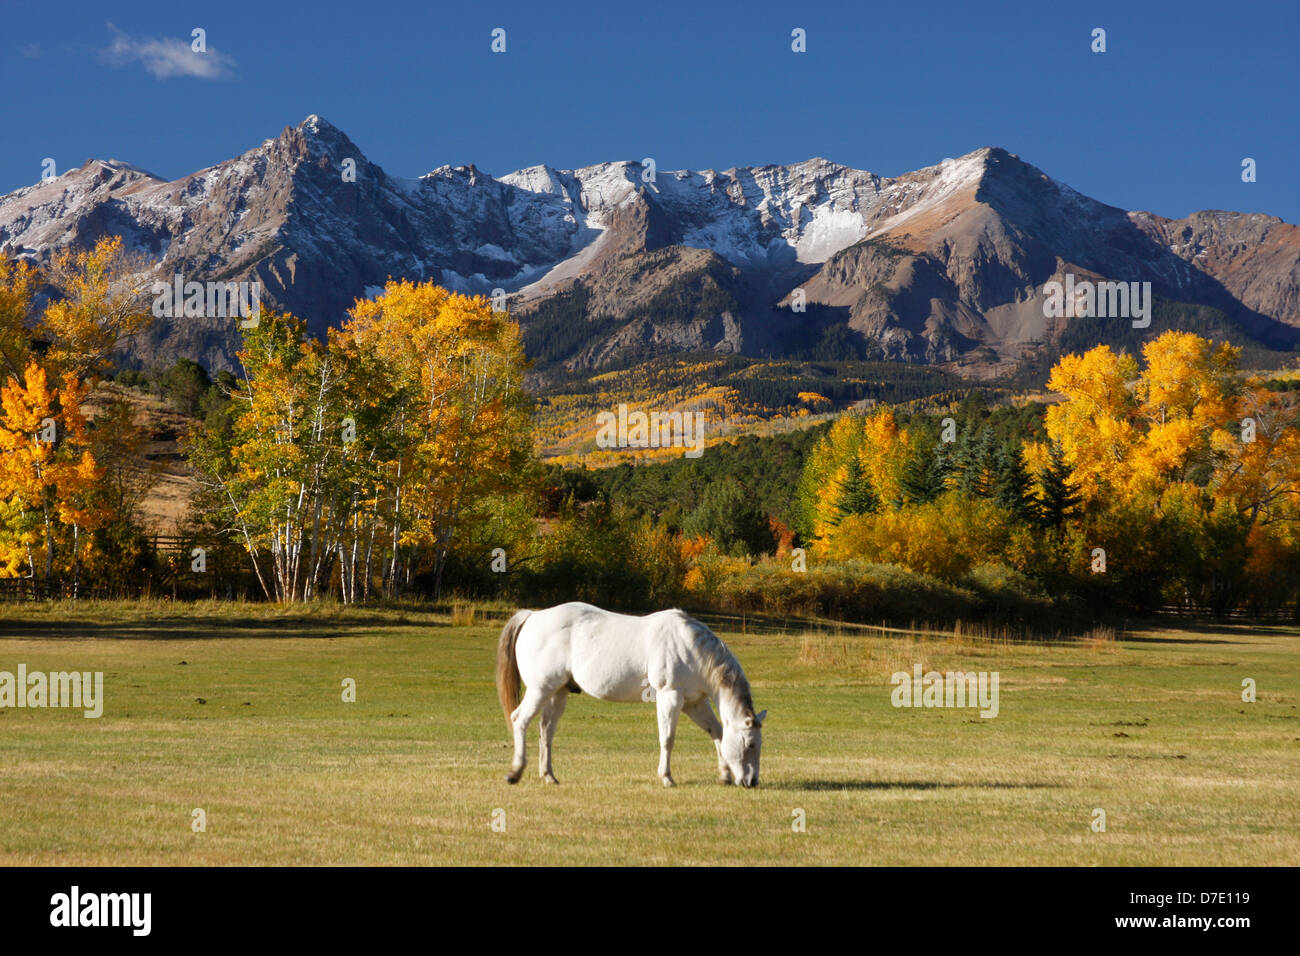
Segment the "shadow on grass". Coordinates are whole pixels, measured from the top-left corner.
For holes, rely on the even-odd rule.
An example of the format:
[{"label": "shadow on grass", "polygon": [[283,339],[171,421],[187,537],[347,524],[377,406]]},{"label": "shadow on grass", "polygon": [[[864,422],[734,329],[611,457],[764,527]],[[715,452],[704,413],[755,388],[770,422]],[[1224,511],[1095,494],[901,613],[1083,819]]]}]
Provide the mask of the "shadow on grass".
[{"label": "shadow on grass", "polygon": [[[952,625],[932,625],[919,622],[908,626],[887,622],[872,624],[792,614],[786,617],[756,613],[749,614],[701,611],[696,616],[718,631],[765,636],[790,636],[810,632],[828,635],[854,635],[914,638],[918,636],[942,639],[952,638],[954,633]],[[1233,638],[1240,635],[1263,636],[1295,636],[1300,625],[1274,622],[1226,621],[1199,621],[1170,618],[1140,621],[1124,625],[1114,625],[1117,643],[1185,645],[1225,645],[1238,643]],[[1059,632],[1049,633],[1041,628],[1025,627],[1022,635],[995,639],[994,643],[1059,648],[1078,647],[1087,636],[1087,624],[1061,622]],[[978,642],[989,640],[977,631],[963,635],[967,639]],[[1217,636],[1172,636],[1177,632],[1192,635],[1221,635]],[[1000,625],[991,625],[995,633]]]},{"label": "shadow on grass", "polygon": [[444,628],[445,624],[379,615],[360,614],[343,620],[318,620],[307,616],[278,619],[229,617],[206,619],[180,615],[172,615],[135,621],[108,621],[71,618],[34,618],[23,620],[0,620],[0,639],[37,639],[46,640],[69,639],[208,640],[227,638],[264,638],[308,637],[326,639],[356,636],[359,630],[389,629],[419,627]]},{"label": "shadow on grass", "polygon": [[[1122,642],[1146,644],[1177,645],[1225,645],[1238,643],[1237,641],[1221,639],[1205,638],[1179,638],[1164,636],[1146,636],[1129,633],[1118,639]],[[1218,633],[1222,633],[1224,629],[1220,629]],[[1186,631],[1186,628],[1179,628]]]},{"label": "shadow on grass", "polygon": [[1300,621],[1291,621],[1271,619],[1255,620],[1240,618],[1229,618],[1213,620],[1171,617],[1136,620],[1130,624],[1122,639],[1126,641],[1177,644],[1222,644],[1235,642],[1221,638],[1175,637],[1170,635],[1180,632],[1196,635],[1274,636],[1294,637],[1300,629]]},{"label": "shadow on grass", "polygon": [[823,780],[808,780],[774,785],[766,788],[776,790],[829,791],[914,790],[918,791],[960,789],[1057,789],[1060,785],[1045,783],[971,782],[956,783],[950,782],[920,781]]},{"label": "shadow on grass", "polygon": [[[932,624],[921,621],[905,624],[886,621],[871,623],[795,614],[784,617],[760,612],[745,613],[704,610],[695,614],[699,619],[717,631],[764,636],[793,636],[811,632],[831,636],[854,636],[949,639],[959,636],[956,632],[957,624]],[[1078,647],[1089,625],[1062,622],[1054,632],[1037,627],[973,622],[977,630],[971,631],[969,621],[961,637],[974,642],[1041,647]],[[992,637],[980,632],[980,627],[987,627]]]}]

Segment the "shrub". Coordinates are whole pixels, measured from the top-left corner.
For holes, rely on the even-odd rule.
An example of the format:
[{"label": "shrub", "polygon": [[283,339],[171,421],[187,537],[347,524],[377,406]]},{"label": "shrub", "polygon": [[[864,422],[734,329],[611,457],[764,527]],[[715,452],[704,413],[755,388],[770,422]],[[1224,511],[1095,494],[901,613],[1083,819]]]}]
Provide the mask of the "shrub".
[{"label": "shrub", "polygon": [[975,593],[925,574],[916,573],[897,566],[855,560],[814,566],[803,572],[792,572],[786,562],[766,561],[743,568],[729,568],[710,591],[701,591],[697,598],[717,610],[761,612],[776,615],[804,615],[830,617],[869,623],[888,621],[906,624],[917,622],[947,622],[973,616],[979,608]]},{"label": "shrub", "polygon": [[962,586],[974,593],[979,602],[982,616],[1002,622],[1024,623],[1046,619],[1053,608],[1054,602],[1031,577],[1021,572],[1001,564],[983,564],[973,568],[961,581]]},{"label": "shrub", "polygon": [[614,608],[640,610],[664,608],[680,600],[686,568],[678,537],[644,519],[634,519],[625,511],[598,505],[564,516],[542,533],[511,579],[508,592],[522,604],[544,606],[577,600]]}]

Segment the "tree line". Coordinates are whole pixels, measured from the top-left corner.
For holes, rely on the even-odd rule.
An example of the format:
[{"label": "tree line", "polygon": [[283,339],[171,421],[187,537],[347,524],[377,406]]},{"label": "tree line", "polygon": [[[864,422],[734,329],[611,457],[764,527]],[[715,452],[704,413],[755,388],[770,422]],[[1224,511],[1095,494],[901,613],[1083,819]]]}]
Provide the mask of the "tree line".
[{"label": "tree line", "polygon": [[[812,606],[854,607],[855,580],[879,602],[902,589],[914,595],[1013,595],[1021,607],[1045,600],[1147,612],[1168,604],[1220,612],[1300,606],[1300,392],[1295,374],[1262,375],[1243,370],[1241,350],[1187,331],[1166,331],[1130,353],[1099,346],[1059,358],[1048,376],[1051,401],[988,406],[980,390],[934,392],[932,376],[918,378],[928,396],[852,413],[812,429],[715,445],[701,459],[593,470],[539,466],[534,450],[521,328],[482,297],[463,296],[428,283],[390,282],[375,299],[361,300],[325,341],[312,338],[300,318],[267,310],[245,334],[236,369],[212,377],[187,359],[153,378],[123,370],[120,385],[151,385],[191,421],[179,444],[199,486],[185,533],[222,549],[222,574],[238,563],[251,586],[269,601],[304,601],[331,592],[347,603],[410,594],[493,594],[528,602],[577,594],[611,605],[635,607],[797,587]],[[97,394],[121,346],[149,322],[147,265],[108,238],[88,250],[60,252],[45,269],[0,256],[0,576],[61,585],[136,580],[151,560],[139,510],[151,477],[141,466],[146,435],[130,402]],[[836,593],[818,598],[816,580]]]}]

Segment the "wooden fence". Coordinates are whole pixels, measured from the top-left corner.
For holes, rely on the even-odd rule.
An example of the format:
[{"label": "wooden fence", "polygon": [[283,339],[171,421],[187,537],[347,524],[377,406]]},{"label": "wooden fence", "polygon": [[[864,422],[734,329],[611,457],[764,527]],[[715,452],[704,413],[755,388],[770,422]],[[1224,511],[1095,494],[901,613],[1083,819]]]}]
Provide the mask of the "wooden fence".
[{"label": "wooden fence", "polygon": [[18,603],[30,601],[107,598],[114,595],[107,589],[81,586],[68,583],[36,581],[26,578],[0,579],[0,603]]},{"label": "wooden fence", "polygon": [[156,562],[155,570],[145,575],[143,580],[122,583],[112,587],[96,587],[65,581],[40,581],[25,577],[0,579],[0,604],[53,600],[99,599],[120,598],[131,599],[150,595],[179,597],[220,596],[228,592],[233,596],[234,590],[226,583],[214,586],[213,580],[187,574],[190,568],[191,550],[198,546],[213,552],[217,546],[216,542],[175,535],[154,534],[148,539],[153,551],[160,556],[173,556],[174,560]]}]

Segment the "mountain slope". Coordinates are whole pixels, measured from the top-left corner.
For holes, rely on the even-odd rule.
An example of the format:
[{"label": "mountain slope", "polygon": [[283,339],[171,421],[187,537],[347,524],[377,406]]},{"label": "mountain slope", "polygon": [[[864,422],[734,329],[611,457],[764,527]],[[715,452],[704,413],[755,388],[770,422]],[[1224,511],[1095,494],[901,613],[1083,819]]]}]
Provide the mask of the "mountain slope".
[{"label": "mountain slope", "polygon": [[[1081,195],[1004,150],[990,147],[891,179],[818,159],[790,165],[653,173],[638,162],[604,163],[571,171],[537,165],[496,179],[471,166],[442,166],[415,180],[392,176],[368,160],[344,133],[315,115],[240,156],[170,183],[124,162],[93,160],[62,176],[0,197],[0,250],[40,261],[61,247],[116,233],[155,260],[157,276],[262,282],[264,303],[304,316],[317,335],[340,320],[352,303],[393,277],[430,280],[467,293],[506,292],[525,329],[540,381],[626,365],[675,350],[783,357],[829,348],[853,352],[842,357],[949,363],[973,374],[991,375],[1052,347],[1072,320],[1043,317],[1044,283],[1065,276],[1147,282],[1174,322],[1181,308],[1211,310],[1234,335],[1274,347],[1291,347],[1300,327],[1300,229],[1269,216],[1207,211],[1177,221],[1111,207]],[[137,364],[193,356],[212,369],[232,364],[239,330],[226,319],[162,319],[131,350]],[[355,182],[343,173],[354,162]]]},{"label": "mountain slope", "polygon": [[1156,300],[1219,309],[1234,332],[1276,348],[1292,347],[1300,317],[1294,297],[1300,286],[1300,229],[1266,217],[1237,214],[1201,214],[1179,223],[1121,210],[1089,199],[1002,150],[984,148],[961,161],[975,161],[979,170],[965,173],[971,184],[937,201],[918,204],[877,225],[864,241],[836,254],[803,287],[809,301],[842,311],[846,322],[873,343],[879,356],[914,361],[947,361],[979,349],[987,367],[1004,370],[1036,345],[1056,341],[1071,318],[1046,318],[1044,284],[1072,274],[1079,280],[1149,281]]}]

